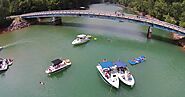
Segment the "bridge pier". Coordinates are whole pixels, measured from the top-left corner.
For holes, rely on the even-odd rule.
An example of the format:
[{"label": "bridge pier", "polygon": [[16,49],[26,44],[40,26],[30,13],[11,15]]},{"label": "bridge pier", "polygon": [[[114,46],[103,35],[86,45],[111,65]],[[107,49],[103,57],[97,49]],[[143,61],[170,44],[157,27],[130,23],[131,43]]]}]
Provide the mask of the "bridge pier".
[{"label": "bridge pier", "polygon": [[147,39],[151,39],[152,37],[152,27],[150,26],[149,25],[147,35]]},{"label": "bridge pier", "polygon": [[41,22],[41,18],[37,17],[37,21],[40,23]]},{"label": "bridge pier", "polygon": [[62,20],[61,17],[52,17],[52,21],[51,19],[52,24],[57,25],[61,25],[62,24]]}]

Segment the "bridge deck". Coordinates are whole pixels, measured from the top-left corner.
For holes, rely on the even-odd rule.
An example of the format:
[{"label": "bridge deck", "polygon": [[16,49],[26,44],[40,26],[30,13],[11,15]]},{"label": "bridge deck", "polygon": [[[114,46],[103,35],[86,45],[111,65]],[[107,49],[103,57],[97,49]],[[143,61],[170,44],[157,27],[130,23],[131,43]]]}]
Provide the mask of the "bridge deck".
[{"label": "bridge deck", "polygon": [[103,12],[99,11],[83,10],[54,10],[52,11],[48,11],[36,12],[19,15],[6,17],[9,18],[14,18],[18,17],[25,18],[30,18],[47,17],[53,17],[70,16],[78,16],[85,17],[96,18],[109,19],[121,21],[128,21],[140,23],[157,28],[163,29],[171,32],[175,32],[182,35],[185,35],[185,28],[177,26],[177,25],[172,24],[162,21],[159,20],[154,18],[150,18],[142,17],[135,15],[128,15],[130,16],[115,13],[111,12]]}]

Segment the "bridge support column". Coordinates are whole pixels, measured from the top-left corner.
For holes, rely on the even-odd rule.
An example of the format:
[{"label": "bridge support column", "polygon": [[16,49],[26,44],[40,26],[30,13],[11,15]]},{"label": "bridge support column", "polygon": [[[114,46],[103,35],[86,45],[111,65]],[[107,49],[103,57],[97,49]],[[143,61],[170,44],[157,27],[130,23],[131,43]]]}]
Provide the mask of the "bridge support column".
[{"label": "bridge support column", "polygon": [[38,22],[39,22],[40,24],[41,20],[38,16],[37,21]]},{"label": "bridge support column", "polygon": [[61,17],[52,17],[52,20],[51,20],[54,25],[61,25],[62,23],[62,21]]},{"label": "bridge support column", "polygon": [[150,39],[152,38],[152,28],[153,27],[149,26],[147,34],[147,38]]}]

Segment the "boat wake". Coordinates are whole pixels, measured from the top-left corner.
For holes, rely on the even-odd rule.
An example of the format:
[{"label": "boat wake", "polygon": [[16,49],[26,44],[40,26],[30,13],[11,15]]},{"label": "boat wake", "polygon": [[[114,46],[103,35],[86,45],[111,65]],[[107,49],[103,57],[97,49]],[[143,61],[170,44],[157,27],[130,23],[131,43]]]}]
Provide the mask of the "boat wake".
[{"label": "boat wake", "polygon": [[7,48],[18,45],[19,44],[30,43],[32,41],[18,41],[13,43],[12,43],[2,46],[0,46],[0,51],[3,49]]}]

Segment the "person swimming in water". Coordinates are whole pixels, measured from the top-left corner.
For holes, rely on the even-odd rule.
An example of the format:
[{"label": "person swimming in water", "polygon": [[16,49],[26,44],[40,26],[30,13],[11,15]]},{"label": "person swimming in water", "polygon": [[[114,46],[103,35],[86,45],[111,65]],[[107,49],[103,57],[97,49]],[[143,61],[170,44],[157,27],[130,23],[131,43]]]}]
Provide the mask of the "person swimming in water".
[{"label": "person swimming in water", "polygon": [[42,85],[45,85],[45,83],[40,81],[39,83]]}]

